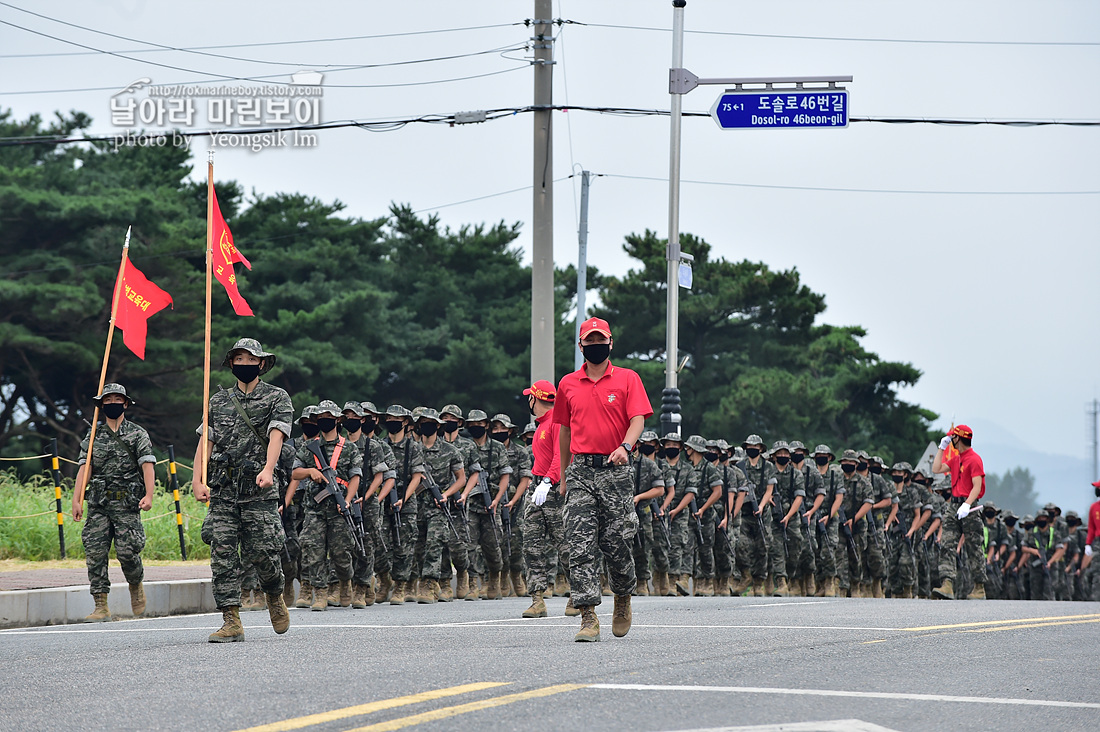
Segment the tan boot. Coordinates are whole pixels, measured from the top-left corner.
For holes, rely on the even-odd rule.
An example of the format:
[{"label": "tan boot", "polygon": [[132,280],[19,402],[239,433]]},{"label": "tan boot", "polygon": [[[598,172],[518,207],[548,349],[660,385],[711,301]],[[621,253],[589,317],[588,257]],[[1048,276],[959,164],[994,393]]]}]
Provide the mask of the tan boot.
[{"label": "tan boot", "polygon": [[984,587],[984,584],[977,584],[976,582],[973,589],[966,599],[981,600],[987,599]]},{"label": "tan boot", "polygon": [[586,606],[580,609],[580,614],[582,618],[581,628],[575,637],[575,642],[599,642],[600,638],[599,629],[599,623],[594,606]]},{"label": "tan boot", "polygon": [[523,618],[544,618],[548,615],[542,592],[536,592],[532,594],[532,601],[531,606],[521,613]]},{"label": "tan boot", "polygon": [[822,582],[816,585],[816,590],[813,597],[824,597],[829,585],[830,578],[823,578]]},{"label": "tan boot", "polygon": [[573,605],[573,601],[571,596],[567,602],[567,604],[564,613],[565,616],[577,616],[581,614],[581,611]]},{"label": "tan boot", "polygon": [[419,580],[412,579],[404,584],[405,596],[404,598],[406,602],[416,602],[419,594]]},{"label": "tan boot", "polygon": [[804,596],[809,597],[815,597],[817,592],[815,576],[811,575],[807,575],[804,579],[804,585],[805,589]]},{"label": "tan boot", "polygon": [[775,588],[774,578],[773,575],[769,574],[764,581],[764,595],[770,597],[774,596]]},{"label": "tan boot", "polygon": [[555,579],[554,586],[554,596],[567,596],[569,593],[569,587],[565,577],[563,574],[558,574]]},{"label": "tan boot", "polygon": [[522,572],[516,571],[511,571],[511,577],[512,585],[515,592],[515,596],[520,597],[524,597],[529,595],[528,589],[524,578]]},{"label": "tan boot", "polygon": [[[439,588],[437,583],[433,580],[421,579],[418,585],[418,590],[416,596],[416,602],[419,604],[435,604],[438,600]],[[435,586],[433,592],[433,583]]]},{"label": "tan boot", "polygon": [[500,572],[500,598],[509,597],[515,597],[514,589],[511,584],[508,570],[506,568]]},{"label": "tan boot", "polygon": [[456,573],[456,597],[460,599],[469,600],[474,600],[478,599],[476,594],[470,591],[468,572],[464,570]]},{"label": "tan boot", "polygon": [[775,587],[774,596],[779,597],[788,597],[790,594],[787,578],[780,576],[775,580]]},{"label": "tan boot", "polygon": [[902,588],[900,592],[896,597],[899,599],[912,599],[913,595],[911,586],[907,586]]},{"label": "tan boot", "polygon": [[405,582],[399,580],[395,582],[389,602],[392,605],[403,605],[406,601]]},{"label": "tan boot", "polygon": [[730,578],[727,576],[720,576],[715,579],[714,584],[714,592],[715,596],[728,597],[731,595],[730,590]]},{"label": "tan boot", "polygon": [[284,605],[288,607],[293,606],[295,602],[294,581],[293,577],[286,577],[284,581],[284,592],[283,590]]},{"label": "tan boot", "polygon": [[838,581],[836,577],[825,578],[824,588],[821,597],[834,598],[837,596],[838,585]]},{"label": "tan boot", "polygon": [[754,577],[751,581],[752,593],[752,597],[760,597],[764,595],[765,585],[764,581]]},{"label": "tan boot", "polygon": [[666,575],[661,572],[655,572],[653,579],[653,590],[652,594],[655,596],[663,596],[667,588],[666,579],[665,580]]},{"label": "tan boot", "polygon": [[872,597],[879,599],[885,599],[885,595],[882,587],[882,583],[881,579],[874,579],[872,585]]},{"label": "tan boot", "polygon": [[313,600],[310,606],[311,611],[326,611],[328,607],[328,587],[323,587],[321,588],[313,588]]},{"label": "tan boot", "polygon": [[303,580],[300,586],[299,595],[296,602],[294,604],[296,608],[309,608],[312,603],[313,590],[311,586],[308,582]]},{"label": "tan boot", "polygon": [[452,602],[455,596],[453,588],[451,584],[450,580],[441,581],[441,589],[439,597],[439,602]]},{"label": "tan boot", "polygon": [[487,595],[488,579],[479,575],[476,578],[478,598],[484,600],[489,599]]},{"label": "tan boot", "polygon": [[716,588],[716,580],[713,578],[704,578],[701,583],[702,587],[701,595],[705,597],[714,597],[717,593]]},{"label": "tan boot", "polygon": [[647,596],[650,594],[648,588],[648,579],[638,578],[636,585],[635,594],[639,596]]},{"label": "tan boot", "polygon": [[363,586],[363,594],[362,599],[366,607],[372,606],[376,600],[376,596],[373,584],[374,583],[373,579]]},{"label": "tan boot", "polygon": [[689,576],[685,574],[680,574],[676,576],[675,586],[675,590],[678,595],[685,596],[690,596]]},{"label": "tan boot", "polygon": [[609,586],[608,579],[606,576],[601,576],[601,596],[613,596]]},{"label": "tan boot", "polygon": [[146,599],[143,587],[143,583],[138,583],[129,585],[132,612],[135,617],[139,617],[145,612],[146,606]]},{"label": "tan boot", "polygon": [[664,596],[673,597],[678,596],[678,591],[676,587],[676,582],[678,578],[678,575],[670,574],[665,574],[665,588]]},{"label": "tan boot", "polygon": [[342,607],[350,607],[352,603],[352,583],[350,579],[346,580],[340,580],[338,584],[339,592],[339,605]]},{"label": "tan boot", "polygon": [[94,594],[95,607],[92,613],[85,617],[84,622],[97,623],[111,620],[111,616],[108,608],[107,593]]},{"label": "tan boot", "polygon": [[340,607],[340,584],[338,582],[328,586],[327,593],[327,603],[329,607]]},{"label": "tan boot", "polygon": [[486,599],[493,600],[500,598],[500,588],[499,584],[500,572],[488,571],[488,580],[486,590]]},{"label": "tan boot", "polygon": [[352,586],[351,605],[354,609],[365,609],[366,607],[364,596],[366,586],[356,583]]},{"label": "tan boot", "polygon": [[208,637],[208,641],[214,643],[239,642],[244,640],[244,630],[240,620],[238,605],[222,609],[223,615],[223,626],[217,631],[213,633]]},{"label": "tan boot", "polygon": [[252,590],[242,590],[241,596],[242,602],[240,610],[244,612],[249,612],[256,609],[256,600],[254,599]]},{"label": "tan boot", "polygon": [[289,629],[289,613],[281,593],[272,593],[266,595],[267,606],[269,614],[269,618],[273,629],[277,634],[283,634]]},{"label": "tan boot", "polygon": [[392,577],[389,572],[383,572],[378,578],[379,582],[376,594],[376,601],[380,603],[388,601],[390,593],[393,589],[394,585]]},{"label": "tan boot", "polygon": [[615,637],[624,637],[628,632],[631,626],[632,620],[631,599],[631,595],[616,595],[614,605],[612,630]]},{"label": "tan boot", "polygon": [[941,586],[933,589],[933,599],[954,599],[954,592],[952,580],[945,578],[942,582]]},{"label": "tan boot", "polygon": [[751,588],[751,579],[746,576],[742,576],[742,578],[738,580],[734,580],[732,583],[730,592],[734,597],[742,596],[745,592],[747,590]]},{"label": "tan boot", "polygon": [[253,590],[254,604],[254,609],[257,611],[263,611],[268,609],[267,596],[260,590]]}]

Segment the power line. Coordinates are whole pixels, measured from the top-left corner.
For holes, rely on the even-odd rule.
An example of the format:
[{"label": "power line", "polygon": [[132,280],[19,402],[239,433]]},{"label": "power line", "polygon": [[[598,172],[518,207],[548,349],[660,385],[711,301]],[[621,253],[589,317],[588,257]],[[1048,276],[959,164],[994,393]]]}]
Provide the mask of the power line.
[{"label": "power line", "polygon": [[[487,199],[498,197],[523,191],[531,190],[532,184],[520,187],[511,189],[460,201],[434,206],[428,207],[412,211],[413,214],[418,214],[427,211],[432,211]],[[551,181],[555,184],[569,179],[575,176],[571,175],[561,177]]]}]

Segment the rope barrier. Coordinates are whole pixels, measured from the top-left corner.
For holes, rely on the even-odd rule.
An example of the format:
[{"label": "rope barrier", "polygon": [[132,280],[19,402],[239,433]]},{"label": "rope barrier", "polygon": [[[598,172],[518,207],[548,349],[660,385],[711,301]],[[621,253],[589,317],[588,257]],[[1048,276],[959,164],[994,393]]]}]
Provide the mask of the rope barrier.
[{"label": "rope barrier", "polygon": [[4,520],[21,519],[37,517],[47,515],[56,515],[56,512],[52,510],[34,514],[18,516],[0,516],[0,520]]},{"label": "rope barrier", "polygon": [[48,454],[42,454],[44,455],[21,457],[0,457],[0,461],[8,461],[12,462],[17,461],[25,461],[43,459],[53,457]]}]

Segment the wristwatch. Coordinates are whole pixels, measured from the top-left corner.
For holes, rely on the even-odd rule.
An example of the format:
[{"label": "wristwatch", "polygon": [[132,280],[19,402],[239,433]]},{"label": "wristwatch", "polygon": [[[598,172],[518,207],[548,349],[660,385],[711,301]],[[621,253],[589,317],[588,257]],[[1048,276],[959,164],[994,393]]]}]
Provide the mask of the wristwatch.
[{"label": "wristwatch", "polygon": [[627,453],[630,453],[632,451],[632,447],[629,443],[625,442],[624,442],[619,445],[622,447],[626,450]]}]

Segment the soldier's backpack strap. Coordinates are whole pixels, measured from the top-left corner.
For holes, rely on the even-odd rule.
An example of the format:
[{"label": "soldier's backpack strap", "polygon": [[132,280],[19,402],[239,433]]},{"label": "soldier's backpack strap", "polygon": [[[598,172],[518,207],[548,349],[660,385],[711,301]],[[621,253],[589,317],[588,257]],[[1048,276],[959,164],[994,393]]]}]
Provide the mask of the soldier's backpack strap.
[{"label": "soldier's backpack strap", "polygon": [[245,422],[259,441],[266,446],[270,443],[267,436],[261,434],[252,423],[250,418],[244,407],[235,394],[231,394],[230,399],[232,405],[237,413]]},{"label": "soldier's backpack strap", "polygon": [[138,459],[136,454],[132,447],[121,438],[118,433],[112,430],[104,424],[106,432],[110,438],[123,447],[126,453],[130,455],[134,463],[135,468],[141,468],[138,464]]}]

